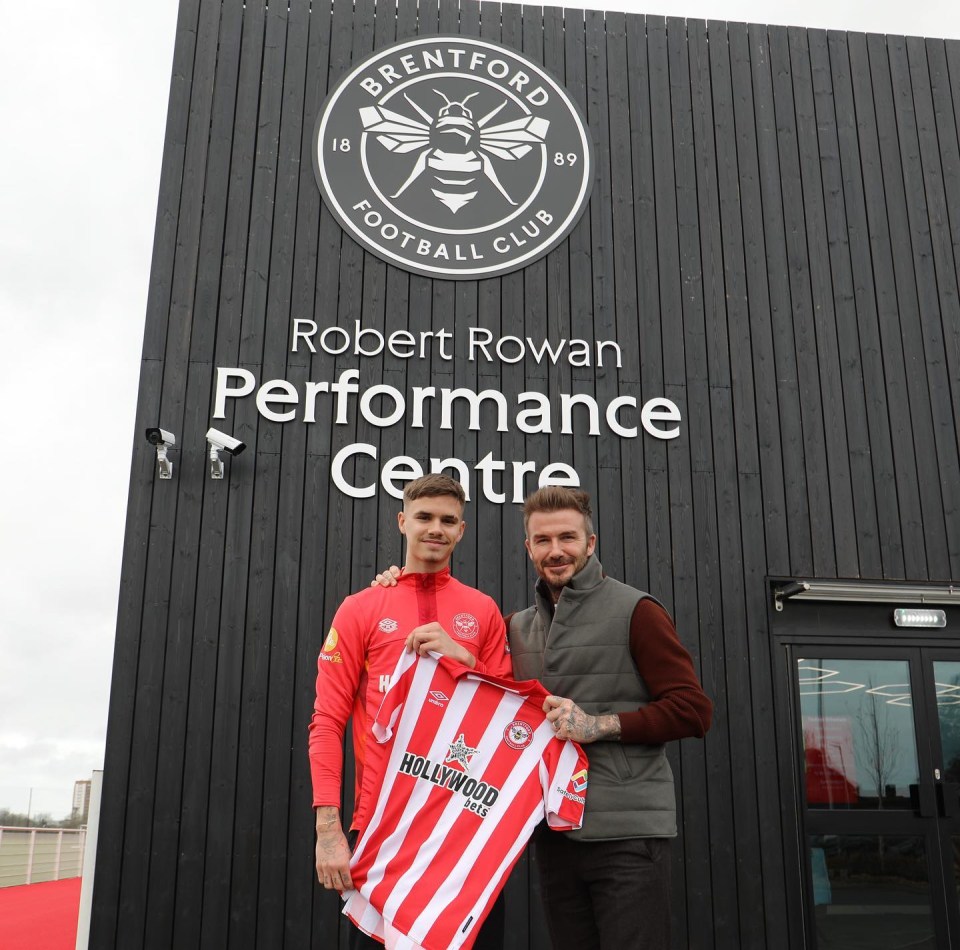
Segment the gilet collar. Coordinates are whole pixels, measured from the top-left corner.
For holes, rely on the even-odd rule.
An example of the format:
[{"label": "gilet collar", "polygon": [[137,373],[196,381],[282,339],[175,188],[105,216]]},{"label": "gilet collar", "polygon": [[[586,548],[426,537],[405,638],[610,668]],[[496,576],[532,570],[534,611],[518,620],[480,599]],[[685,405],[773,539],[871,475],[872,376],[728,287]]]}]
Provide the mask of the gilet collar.
[{"label": "gilet collar", "polygon": [[[569,596],[576,596],[581,593],[590,591],[598,586],[604,578],[602,566],[595,554],[591,554],[583,568],[572,577],[561,593],[561,600]],[[542,579],[538,579],[535,590],[538,596],[553,608],[553,603],[549,587]]]}]

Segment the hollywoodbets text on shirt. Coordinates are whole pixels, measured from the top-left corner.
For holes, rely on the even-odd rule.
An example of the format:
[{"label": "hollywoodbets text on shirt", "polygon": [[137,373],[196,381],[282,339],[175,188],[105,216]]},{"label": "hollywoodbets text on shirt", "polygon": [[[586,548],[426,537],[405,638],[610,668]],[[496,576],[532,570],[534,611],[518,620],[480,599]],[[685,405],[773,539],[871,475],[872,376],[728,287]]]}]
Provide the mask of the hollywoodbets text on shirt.
[{"label": "hollywoodbets text on shirt", "polygon": [[484,818],[499,796],[501,790],[485,782],[474,779],[458,769],[430,762],[427,758],[406,752],[399,767],[400,772],[458,792],[465,797],[464,807],[474,812]]}]

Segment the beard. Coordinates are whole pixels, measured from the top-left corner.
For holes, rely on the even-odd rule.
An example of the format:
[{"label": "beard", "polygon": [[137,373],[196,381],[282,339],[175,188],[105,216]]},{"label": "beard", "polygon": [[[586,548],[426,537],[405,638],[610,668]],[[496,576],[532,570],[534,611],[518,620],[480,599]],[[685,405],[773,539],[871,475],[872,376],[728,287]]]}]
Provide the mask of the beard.
[{"label": "beard", "polygon": [[[573,577],[581,571],[589,559],[589,555],[585,551],[574,557],[566,557],[561,559],[545,560],[538,566],[538,574],[548,587],[555,592],[559,592],[572,581]],[[562,567],[566,568],[560,576],[553,574],[549,568]]]}]

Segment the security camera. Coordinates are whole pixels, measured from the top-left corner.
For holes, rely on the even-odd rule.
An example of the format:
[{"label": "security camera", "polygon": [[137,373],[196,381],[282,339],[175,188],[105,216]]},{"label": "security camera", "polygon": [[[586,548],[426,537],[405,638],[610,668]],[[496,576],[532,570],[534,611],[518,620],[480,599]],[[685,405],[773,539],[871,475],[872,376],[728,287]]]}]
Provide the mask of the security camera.
[{"label": "security camera", "polygon": [[146,428],[146,439],[152,444],[156,446],[165,446],[170,447],[176,444],[176,440],[174,434],[158,427]]},{"label": "security camera", "polygon": [[220,450],[225,451],[232,456],[240,454],[246,447],[245,443],[233,437],[214,428],[210,428],[206,434],[209,450],[210,478],[216,480],[223,480],[223,463],[219,457]]},{"label": "security camera", "polygon": [[246,449],[246,444],[240,440],[211,427],[206,434],[206,438],[212,449],[221,450],[225,451],[232,456],[238,455]]},{"label": "security camera", "polygon": [[176,444],[175,436],[170,432],[158,427],[147,428],[145,434],[148,441],[156,447],[158,472],[158,477],[163,480],[168,480],[172,478],[173,464],[167,456],[167,450]]}]

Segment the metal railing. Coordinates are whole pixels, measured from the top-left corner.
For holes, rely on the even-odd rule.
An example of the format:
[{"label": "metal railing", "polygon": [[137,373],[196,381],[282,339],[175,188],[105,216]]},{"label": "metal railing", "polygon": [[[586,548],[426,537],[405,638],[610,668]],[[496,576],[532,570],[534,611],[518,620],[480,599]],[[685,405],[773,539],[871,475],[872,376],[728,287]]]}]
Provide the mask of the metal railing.
[{"label": "metal railing", "polygon": [[0,827],[0,887],[53,881],[81,876],[82,872],[86,829]]}]

